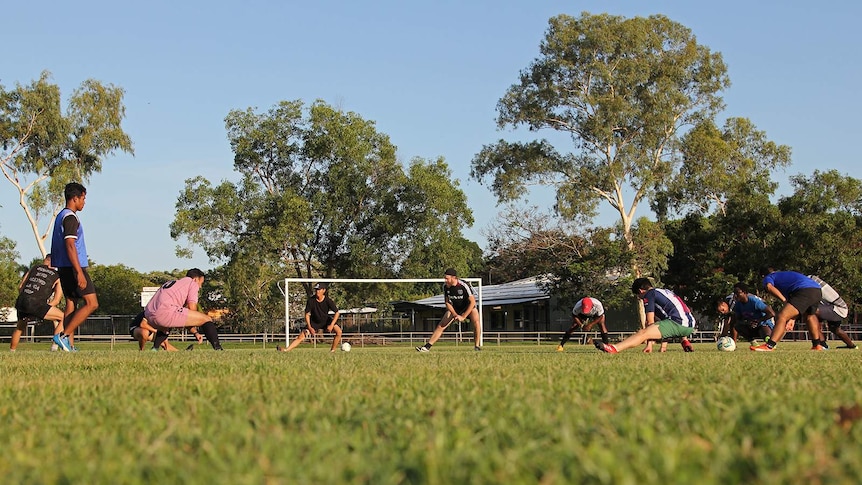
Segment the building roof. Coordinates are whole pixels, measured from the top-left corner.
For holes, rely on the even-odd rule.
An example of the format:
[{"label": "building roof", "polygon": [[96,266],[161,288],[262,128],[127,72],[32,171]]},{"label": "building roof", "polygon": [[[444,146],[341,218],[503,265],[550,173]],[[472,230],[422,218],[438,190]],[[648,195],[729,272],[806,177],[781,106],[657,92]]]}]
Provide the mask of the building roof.
[{"label": "building roof", "polygon": [[[536,276],[496,285],[482,285],[482,306],[493,306],[520,303],[550,299],[549,292],[542,286],[548,282],[548,276]],[[404,302],[406,306],[424,308],[445,308],[443,293],[430,297],[410,302]]]}]

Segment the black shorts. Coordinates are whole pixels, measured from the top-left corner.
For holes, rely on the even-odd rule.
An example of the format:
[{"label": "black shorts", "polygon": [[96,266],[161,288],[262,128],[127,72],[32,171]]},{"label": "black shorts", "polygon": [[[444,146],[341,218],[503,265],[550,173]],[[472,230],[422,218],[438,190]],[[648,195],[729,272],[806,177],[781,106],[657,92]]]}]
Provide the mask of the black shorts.
[{"label": "black shorts", "polygon": [[815,314],[821,300],[822,294],[821,288],[803,288],[788,295],[786,303],[791,305],[798,311],[800,315],[811,315]]},{"label": "black shorts", "polygon": [[332,318],[328,318],[325,323],[319,323],[314,321],[310,321],[311,326],[316,330],[314,331],[326,331],[326,328],[331,324],[333,319]]},{"label": "black shorts", "polygon": [[43,319],[52,307],[43,300],[37,300],[20,296],[16,301],[15,307],[18,314],[19,321],[26,319],[35,320]]},{"label": "black shorts", "polygon": [[64,295],[69,298],[75,299],[79,299],[86,295],[96,293],[95,288],[85,267],[82,270],[86,280],[86,284],[85,288],[81,289],[78,286],[76,274],[74,268],[70,267],[60,267],[58,270],[59,277]]}]

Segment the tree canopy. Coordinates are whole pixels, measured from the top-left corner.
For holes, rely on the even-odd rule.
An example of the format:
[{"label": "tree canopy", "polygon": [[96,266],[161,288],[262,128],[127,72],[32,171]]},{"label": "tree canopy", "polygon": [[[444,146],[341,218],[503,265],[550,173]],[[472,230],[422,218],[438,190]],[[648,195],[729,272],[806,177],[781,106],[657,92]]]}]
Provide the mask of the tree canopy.
[{"label": "tree canopy", "polygon": [[[92,174],[100,172],[105,158],[117,150],[133,153],[132,142],[120,125],[126,114],[123,102],[124,89],[90,79],[82,83],[68,98],[66,112],[61,109],[60,87],[50,82],[50,74],[44,71],[39,78],[28,85],[18,84],[15,89],[9,90],[0,85],[0,169],[5,177],[18,191],[20,203],[43,257],[47,253],[44,241],[48,238],[53,216],[64,206],[63,187],[70,181],[86,182]],[[49,220],[41,229],[38,224],[43,217]]]},{"label": "tree canopy", "polygon": [[234,167],[241,178],[238,182],[222,181],[216,186],[201,176],[188,180],[177,202],[177,213],[171,225],[172,237],[186,236],[191,244],[201,246],[213,261],[226,263],[225,297],[231,307],[251,318],[271,317],[280,300],[275,282],[285,277],[352,277],[377,278],[438,276],[446,266],[466,269],[475,264],[481,253],[477,245],[462,239],[462,228],[473,224],[472,211],[467,207],[466,197],[443,160],[412,159],[407,168],[396,159],[396,148],[385,134],[378,132],[373,122],[318,101],[305,108],[301,101],[283,101],[262,114],[252,109],[230,111],[225,121],[234,157]]}]

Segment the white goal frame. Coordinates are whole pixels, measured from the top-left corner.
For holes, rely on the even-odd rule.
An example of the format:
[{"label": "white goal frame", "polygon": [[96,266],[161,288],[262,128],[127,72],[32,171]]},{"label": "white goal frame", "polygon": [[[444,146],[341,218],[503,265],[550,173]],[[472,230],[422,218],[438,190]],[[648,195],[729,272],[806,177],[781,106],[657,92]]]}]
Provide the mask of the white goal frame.
[{"label": "white goal frame", "polygon": [[[441,283],[445,283],[445,278],[385,279],[379,279],[373,278],[367,279],[345,278],[284,278],[285,313],[285,341],[288,346],[290,339],[290,310],[289,306],[290,296],[289,287],[290,283]],[[479,328],[481,332],[479,346],[483,345],[484,333],[483,298],[482,282],[481,278],[459,278],[459,279],[475,285],[477,289],[477,308],[479,315]]]}]

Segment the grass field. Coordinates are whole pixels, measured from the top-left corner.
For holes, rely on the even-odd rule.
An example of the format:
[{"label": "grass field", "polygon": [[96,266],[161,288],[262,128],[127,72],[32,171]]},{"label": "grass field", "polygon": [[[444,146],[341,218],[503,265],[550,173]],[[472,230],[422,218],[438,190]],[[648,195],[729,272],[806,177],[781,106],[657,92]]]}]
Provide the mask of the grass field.
[{"label": "grass field", "polygon": [[554,352],[555,345],[489,346],[480,354],[467,346],[435,346],[431,354],[419,354],[407,347],[362,348],[331,354],[324,347],[302,348],[289,354],[228,344],[225,353],[198,348],[195,352],[138,352],[133,344],[84,344],[77,354],[46,352],[47,345],[25,343],[17,353],[1,352],[2,384],[0,388],[0,475],[5,483],[78,483],[381,484],[746,483],[862,483],[862,422],[855,422],[862,399],[862,351],[808,352],[807,344],[785,343],[774,353],[720,352],[703,343],[690,355],[673,345],[669,353],[646,355],[634,349],[618,355],[603,354],[590,347],[569,344],[565,353]]}]

